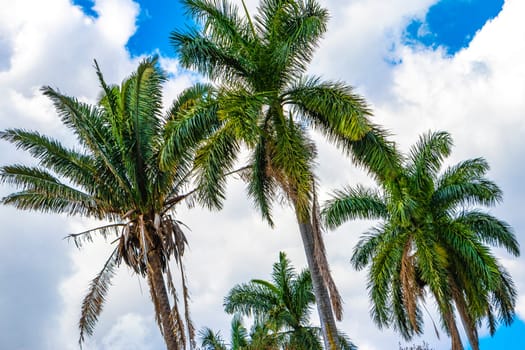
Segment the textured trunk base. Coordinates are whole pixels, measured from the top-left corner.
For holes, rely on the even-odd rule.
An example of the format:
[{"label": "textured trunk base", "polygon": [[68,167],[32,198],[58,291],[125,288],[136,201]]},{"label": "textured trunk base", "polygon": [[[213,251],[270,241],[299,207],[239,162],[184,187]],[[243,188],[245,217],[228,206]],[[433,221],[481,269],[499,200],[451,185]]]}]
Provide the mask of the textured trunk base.
[{"label": "textured trunk base", "polygon": [[180,348],[176,338],[174,330],[175,330],[173,320],[171,316],[171,309],[168,294],[166,288],[165,283],[160,264],[159,257],[154,254],[149,254],[148,261],[149,264],[148,269],[148,277],[150,280],[150,285],[154,288],[151,291],[153,300],[157,312],[160,318],[161,328],[161,332],[166,344],[167,350],[179,350]]}]

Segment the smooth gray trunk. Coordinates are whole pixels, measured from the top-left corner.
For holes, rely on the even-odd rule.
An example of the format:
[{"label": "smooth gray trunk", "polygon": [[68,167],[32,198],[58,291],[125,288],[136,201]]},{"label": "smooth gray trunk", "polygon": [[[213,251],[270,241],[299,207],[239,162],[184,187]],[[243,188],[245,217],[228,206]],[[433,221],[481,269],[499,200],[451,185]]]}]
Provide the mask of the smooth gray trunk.
[{"label": "smooth gray trunk", "polygon": [[316,302],[321,325],[325,349],[330,350],[340,350],[340,346],[337,334],[337,329],[334,314],[330,300],[330,296],[326,285],[323,279],[319,265],[315,257],[315,253],[316,251],[313,228],[311,222],[302,222],[299,215],[297,215],[299,227],[308,265],[311,275]]}]

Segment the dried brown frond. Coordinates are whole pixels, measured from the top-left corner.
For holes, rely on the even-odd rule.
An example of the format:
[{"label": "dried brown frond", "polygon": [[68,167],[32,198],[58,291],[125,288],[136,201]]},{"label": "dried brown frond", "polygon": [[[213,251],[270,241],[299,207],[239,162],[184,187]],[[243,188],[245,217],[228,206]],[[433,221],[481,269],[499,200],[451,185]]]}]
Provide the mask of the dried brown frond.
[{"label": "dried brown frond", "polygon": [[97,233],[101,235],[106,240],[111,234],[115,234],[117,238],[119,234],[119,229],[127,224],[109,224],[74,234],[67,235],[64,239],[73,240],[76,247],[80,249],[86,242],[93,243],[93,235]]},{"label": "dried brown frond", "polygon": [[187,283],[185,271],[182,261],[179,264],[180,271],[183,291],[183,297],[185,312],[185,318],[186,326],[188,333],[191,350],[196,347],[195,336],[195,329],[193,323],[191,319],[189,307],[189,299],[190,301],[189,291],[187,287]]},{"label": "dried brown frond", "polygon": [[410,323],[416,333],[420,333],[420,328],[417,319],[417,306],[418,298],[421,294],[421,290],[416,280],[415,259],[414,255],[412,253],[412,241],[408,240],[404,248],[401,262],[400,277],[403,294],[403,302],[407,311]]},{"label": "dried brown frond", "polygon": [[175,300],[172,308],[170,318],[171,316],[172,320],[174,326],[173,333],[175,336],[179,345],[182,349],[186,349],[186,337],[184,323],[179,311],[178,304],[177,300]]},{"label": "dried brown frond", "polygon": [[79,338],[79,345],[81,346],[85,339],[85,333],[89,336],[93,334],[93,331],[99,316],[102,311],[105,300],[105,297],[111,284],[111,279],[115,274],[115,270],[119,264],[118,246],[113,251],[105,263],[102,269],[96,277],[91,281],[88,292],[83,301],[81,311],[81,316],[79,322],[80,335]]}]

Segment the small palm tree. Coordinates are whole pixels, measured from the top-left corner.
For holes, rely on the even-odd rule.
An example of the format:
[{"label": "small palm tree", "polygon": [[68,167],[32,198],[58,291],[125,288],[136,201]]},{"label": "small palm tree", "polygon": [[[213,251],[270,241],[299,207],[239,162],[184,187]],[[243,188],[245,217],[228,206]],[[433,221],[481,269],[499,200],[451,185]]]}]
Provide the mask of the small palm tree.
[{"label": "small palm tree", "polygon": [[253,20],[243,4],[245,16],[239,14],[238,8],[226,0],[183,0],[187,10],[202,26],[202,30],[172,32],[171,39],[183,66],[194,69],[219,84],[218,93],[217,116],[211,124],[208,114],[205,119],[188,121],[187,129],[194,125],[213,125],[214,132],[197,154],[197,164],[200,168],[199,177],[210,184],[209,198],[210,204],[216,204],[224,198],[224,174],[232,168],[244,146],[250,153],[248,181],[248,192],[266,220],[272,225],[272,205],[281,194],[294,209],[299,227],[313,284],[326,349],[339,349],[335,319],[342,319],[341,299],[330,273],[318,219],[314,168],[316,149],[307,129],[312,128],[324,134],[327,139],[353,155],[356,160],[374,169],[388,168],[387,159],[389,148],[378,129],[373,126],[368,119],[371,114],[362,98],[354,94],[351,87],[339,82],[322,81],[319,77],[306,76],[306,70],[320,39],[325,32],[328,14],[315,0],[262,0]]},{"label": "small palm tree", "polygon": [[422,317],[421,304],[428,289],[436,301],[443,326],[452,339],[452,350],[463,349],[453,310],[458,311],[472,348],[479,349],[477,329],[483,318],[487,319],[491,334],[495,332],[498,319],[509,325],[513,320],[516,297],[516,291],[510,276],[490,251],[489,245],[502,247],[515,256],[519,256],[519,246],[509,224],[475,208],[475,205],[491,206],[501,201],[502,193],[496,184],[484,177],[489,168],[486,160],[479,158],[466,160],[439,172],[445,157],[449,155],[452,143],[450,135],[444,131],[425,134],[411,150],[407,158],[398,156],[399,172],[389,179],[378,175],[380,190],[357,187],[337,192],[324,208],[323,216],[327,225],[334,228],[351,219],[379,219],[380,223],[363,236],[354,250],[352,261],[355,268],[362,269],[369,265],[369,281],[368,286],[373,304],[372,317],[380,327],[392,325],[407,339],[421,332]]},{"label": "small palm tree", "polygon": [[[192,149],[188,138],[179,140],[171,130],[196,105],[195,101],[206,95],[206,87],[196,86],[182,93],[167,114],[163,116],[161,87],[166,78],[159,67],[156,58],[143,60],[135,72],[119,86],[107,85],[96,62],[96,70],[102,89],[102,96],[98,104],[94,106],[78,101],[49,87],[43,87],[43,93],[52,100],[63,124],[75,134],[80,148],[71,150],[58,141],[36,132],[14,129],[1,132],[0,137],[27,151],[38,160],[39,166],[12,165],[0,167],[0,180],[21,189],[0,200],[3,204],[12,205],[20,209],[75,215],[110,222],[102,226],[69,236],[80,247],[98,235],[105,238],[112,234],[116,234],[115,247],[99,274],[93,279],[82,305],[80,323],[80,345],[87,335],[91,335],[102,309],[109,286],[118,266],[123,262],[135,272],[147,279],[158,325],[169,350],[184,348],[188,338],[192,343],[194,331],[189,315],[186,279],[182,260],[187,240],[172,209],[188,195],[183,193],[192,165]],[[183,309],[177,303],[177,293],[173,279],[169,261],[176,260],[182,283]],[[175,142],[183,142],[186,146],[178,152],[170,152],[169,163],[177,166],[160,168],[161,154]]]},{"label": "small palm tree", "polygon": [[209,328],[204,328],[200,333],[201,343],[203,350],[278,350],[279,348],[276,335],[270,331],[265,324],[260,324],[256,322],[249,333],[244,326],[240,315],[235,315],[231,324],[231,342],[229,348],[219,333],[215,333]]},{"label": "small palm tree", "polygon": [[[264,325],[276,334],[282,349],[311,350],[323,349],[320,339],[321,332],[319,328],[310,326],[309,321],[311,310],[315,302],[310,272],[306,269],[297,274],[283,251],[279,256],[279,261],[273,265],[272,282],[255,279],[248,283],[235,286],[226,297],[224,303],[226,312],[240,314],[246,316],[254,316],[256,324]],[[354,345],[340,332],[339,339],[342,349],[356,349]]]}]

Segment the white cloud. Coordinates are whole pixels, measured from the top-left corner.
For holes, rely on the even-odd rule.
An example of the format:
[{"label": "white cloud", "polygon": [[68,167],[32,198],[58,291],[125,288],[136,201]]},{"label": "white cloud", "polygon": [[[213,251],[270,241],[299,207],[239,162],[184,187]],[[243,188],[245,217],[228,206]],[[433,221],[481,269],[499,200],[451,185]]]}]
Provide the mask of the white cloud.
[{"label": "white cloud", "polygon": [[[418,135],[430,129],[450,131],[456,144],[450,161],[455,162],[463,159],[481,156],[486,158],[492,167],[490,175],[504,190],[504,203],[491,211],[513,225],[522,246],[525,242],[520,234],[525,228],[525,223],[520,212],[523,195],[520,176],[523,169],[521,162],[524,155],[523,137],[525,129],[525,84],[524,77],[525,64],[522,58],[525,53],[525,44],[522,39],[525,34],[525,27],[519,14],[525,10],[524,2],[510,0],[506,2],[502,12],[478,32],[469,46],[452,57],[446,57],[440,50],[434,51],[401,46],[398,52],[403,63],[391,68],[391,83],[384,86],[388,90],[387,99],[377,98],[371,100],[374,106],[377,121],[395,134],[394,138],[405,150],[417,140]],[[504,253],[498,250],[514,278],[519,291],[518,312],[522,318],[525,293],[523,289],[525,280],[520,268],[524,259],[511,259]],[[428,338],[433,338],[430,327],[425,333]],[[447,344],[442,342],[438,349],[445,348]]]},{"label": "white cloud", "polygon": [[386,2],[381,0],[329,0],[324,2],[330,11],[331,17],[326,35],[314,59],[313,66],[313,72],[329,79],[342,80],[355,86],[369,98],[378,97],[385,93],[385,87],[390,84],[391,76],[391,66],[389,62],[393,59],[397,59],[404,28],[414,18],[423,19],[428,9],[437,0],[395,0]]},{"label": "white cloud", "polygon": [[[493,167],[492,175],[505,191],[505,203],[494,211],[515,226],[517,234],[525,229],[521,213],[522,199],[525,195],[521,185],[525,105],[525,46],[525,24],[520,17],[525,11],[523,1],[507,0],[501,14],[476,34],[470,46],[453,57],[445,57],[439,52],[403,47],[400,38],[404,27],[412,17],[423,18],[433,0],[399,0],[388,2],[378,0],[324,1],[332,16],[328,32],[316,54],[312,72],[331,79],[340,79],[357,86],[375,108],[377,122],[391,129],[402,148],[412,144],[421,132],[439,129],[450,130],[457,145],[453,153],[455,160],[478,156],[485,156]],[[0,13],[0,128],[21,126],[72,140],[62,129],[50,104],[37,90],[41,85],[50,84],[69,94],[93,101],[99,91],[91,60],[97,58],[108,81],[117,83],[135,68],[138,59],[131,59],[124,46],[134,31],[138,7],[131,1],[100,0],[95,3],[98,19],[87,17],[67,0],[9,2],[0,0],[0,5],[11,10]],[[192,297],[192,314],[197,327],[208,326],[228,334],[229,318],[222,310],[222,299],[233,285],[254,278],[268,278],[279,251],[284,249],[298,268],[306,266],[299,234],[291,209],[275,207],[276,229],[270,230],[248,200],[242,184],[238,180],[229,186],[228,200],[222,213],[212,213],[196,208],[178,210],[178,217],[192,228],[187,233],[190,245],[186,263]],[[43,311],[53,325],[45,327],[47,349],[77,349],[77,322],[81,301],[90,280],[98,271],[109,252],[103,241],[79,252],[60,241],[63,236],[91,223],[74,220],[47,216],[34,227],[46,232],[42,235],[30,230],[21,236],[28,240],[42,242],[42,249],[31,249],[34,262],[52,258],[56,265],[69,263],[66,269],[45,272],[50,285],[39,284],[43,296],[53,294],[51,306]],[[389,330],[379,331],[370,320],[365,275],[351,269],[349,262],[353,245],[370,222],[347,223],[337,231],[326,234],[326,243],[333,272],[345,300],[345,317],[341,327],[362,349],[377,350],[397,347],[399,336]],[[110,292],[107,305],[87,349],[129,348],[138,344],[145,349],[162,343],[154,321],[146,283],[142,282],[142,294],[136,277],[122,267]],[[362,171],[357,170],[331,146],[320,143],[319,171],[323,193],[348,183],[369,182]],[[166,83],[165,104],[197,78],[181,71],[175,60],[162,58],[161,65],[176,78]],[[0,232],[3,241],[35,220],[33,215],[1,207],[0,216],[5,222],[17,221]],[[521,317],[525,317],[525,277],[521,271],[522,260],[506,258],[506,264],[515,278],[521,295],[518,308]],[[0,142],[2,164],[18,161],[23,155]],[[438,349],[447,349],[448,339],[436,342],[428,321],[425,336]],[[14,280],[12,294],[0,293],[0,302],[26,285]],[[22,251],[24,243],[12,238],[12,251]],[[391,55],[401,59],[401,64],[393,66],[384,61]],[[15,257],[3,258],[2,265],[17,267]],[[29,321],[33,315],[13,314],[9,318]],[[30,281],[39,269],[25,271]],[[15,349],[23,342],[10,339]]]},{"label": "white cloud", "polygon": [[[131,0],[95,0],[94,10],[98,12],[98,19],[88,17],[68,0],[53,0],[45,1],[23,0],[12,2],[0,0],[0,5],[4,10],[0,14],[0,129],[17,127],[35,130],[62,140],[67,144],[74,144],[73,137],[61,124],[49,100],[40,93],[39,87],[49,85],[65,93],[89,102],[95,101],[99,92],[99,87],[93,66],[93,59],[97,59],[108,83],[118,83],[135,69],[139,58],[131,59],[124,45],[136,29],[135,22],[140,7]],[[0,317],[0,344],[11,349],[77,349],[78,330],[77,326],[81,303],[90,281],[101,267],[108,254],[105,243],[95,244],[80,252],[61,239],[76,229],[77,221],[69,218],[16,211],[12,208],[0,207],[0,217],[4,223],[0,236],[2,240],[2,262],[0,266],[0,275],[5,282],[8,278],[11,282],[0,291],[0,302],[4,311]],[[121,315],[133,312],[141,317],[140,325],[151,325],[145,334],[152,346],[159,347],[160,336],[155,324],[146,283],[141,284],[146,295],[141,295],[138,280],[123,268],[110,293],[111,302],[107,305],[91,344],[99,349],[108,349],[117,347],[117,336],[132,322]],[[28,161],[30,157],[4,142],[0,142],[1,165]],[[183,72],[177,71],[178,77],[167,84],[173,92],[192,82]],[[15,189],[2,185],[0,192],[2,196]],[[130,327],[129,339],[137,333]],[[31,324],[31,332],[26,331]]]},{"label": "white cloud", "polygon": [[120,350],[141,350],[154,349],[158,348],[158,344],[152,344],[149,340],[148,342],[150,328],[147,325],[151,322],[138,314],[126,314],[123,316],[118,318],[117,322],[111,329],[108,335],[104,338],[102,342],[105,349]]}]

